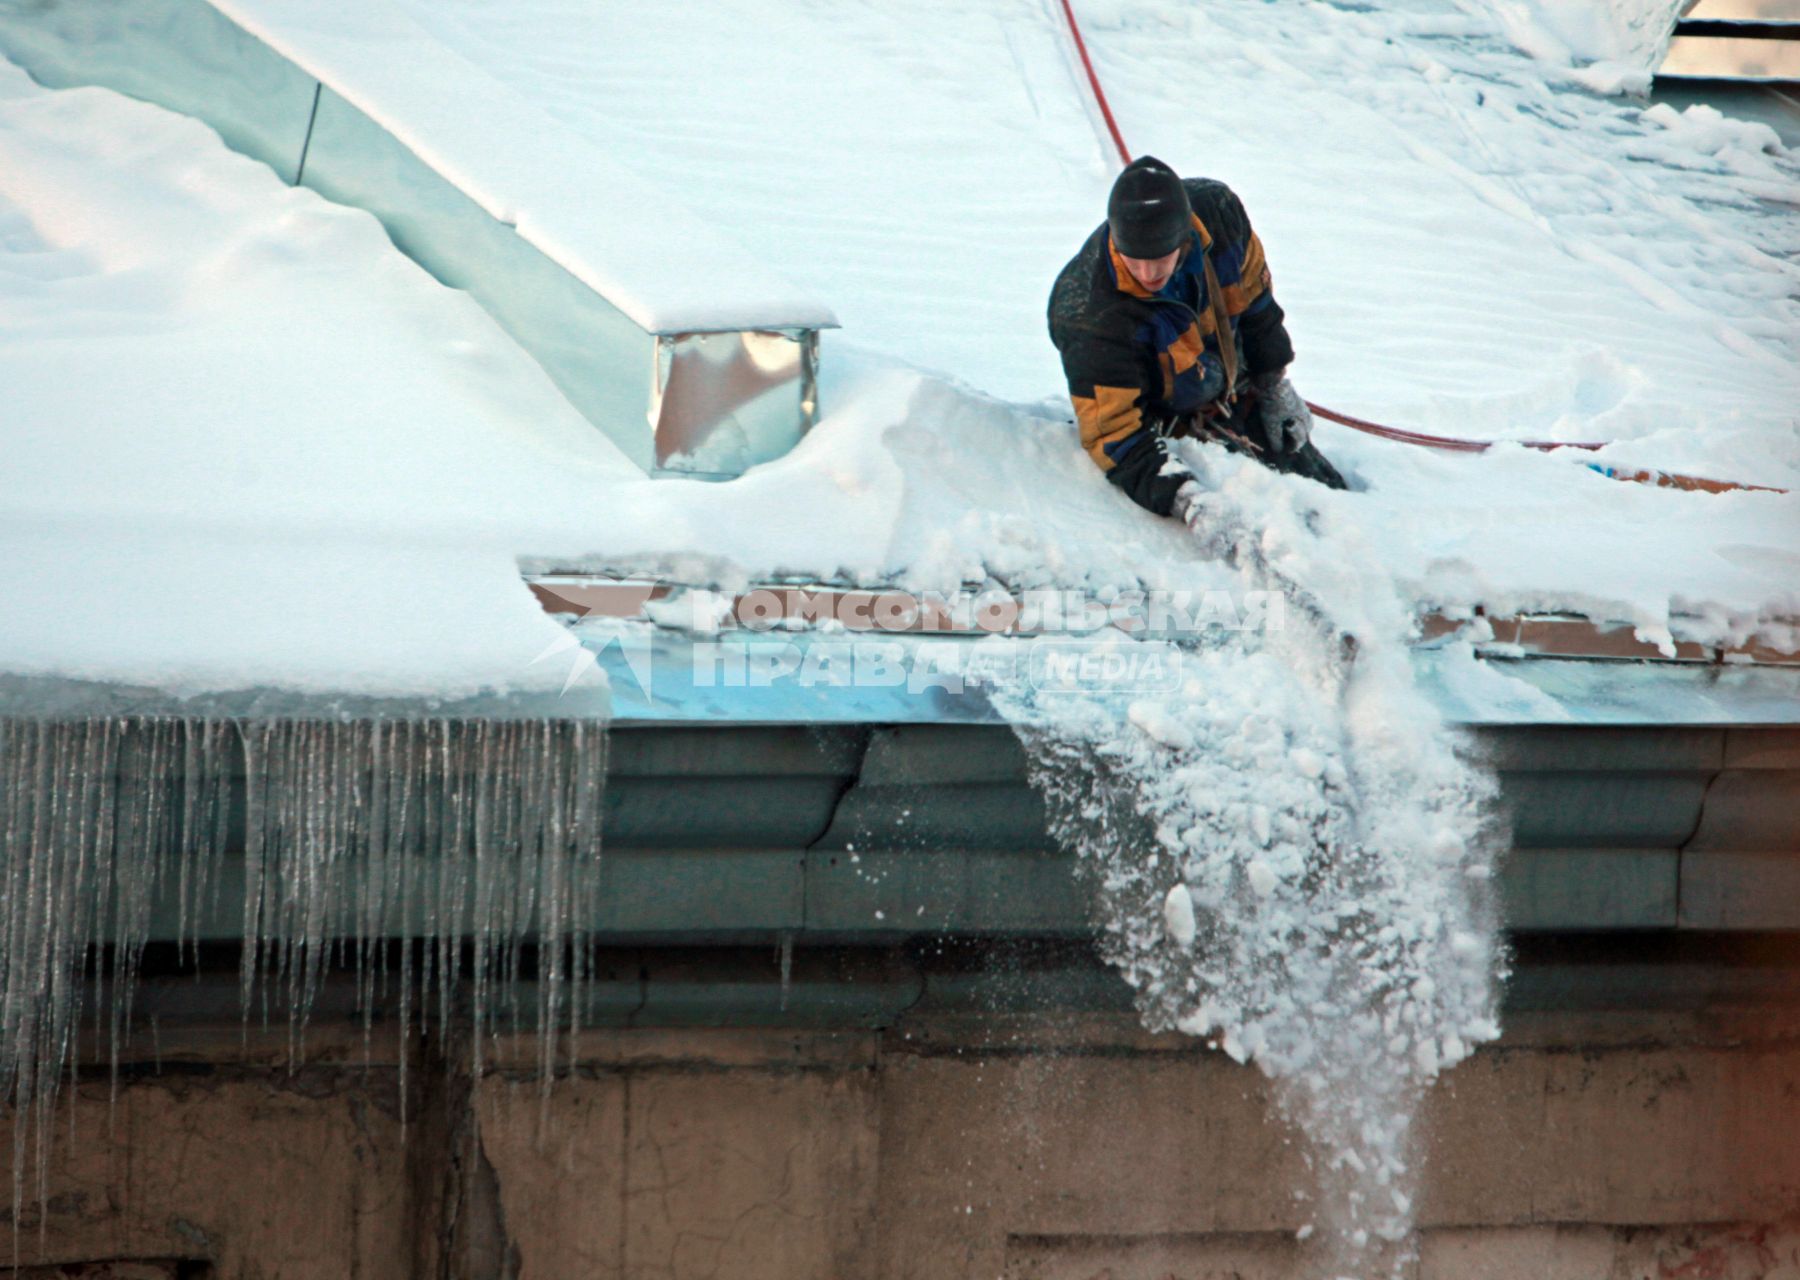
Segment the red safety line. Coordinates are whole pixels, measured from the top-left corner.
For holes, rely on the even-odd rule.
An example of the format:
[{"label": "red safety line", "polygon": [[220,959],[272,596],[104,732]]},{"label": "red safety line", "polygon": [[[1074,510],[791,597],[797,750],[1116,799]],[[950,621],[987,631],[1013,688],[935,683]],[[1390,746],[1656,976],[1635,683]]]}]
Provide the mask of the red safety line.
[{"label": "red safety line", "polygon": [[[1308,401],[1308,406],[1317,416],[1371,434],[1405,443],[1453,451],[1482,452],[1501,442],[1444,437],[1390,427],[1341,413]],[[1505,442],[1536,450],[1547,451],[1565,448],[1592,451],[1606,447],[1606,442],[1571,442],[1526,440]]]},{"label": "red safety line", "polygon": [[[1309,401],[1308,406],[1317,416],[1385,439],[1448,451],[1483,453],[1498,443],[1516,443],[1522,447],[1546,452],[1562,449],[1593,451],[1606,447],[1604,443],[1590,442],[1527,441],[1502,442],[1448,438],[1392,428],[1339,413]],[[1616,468],[1597,463],[1588,463],[1591,469],[1609,478],[1698,492],[1752,491],[1786,493],[1786,489],[1645,469]]]},{"label": "red safety line", "polygon": [[[1378,437],[1416,446],[1459,452],[1484,452],[1499,442],[1445,437],[1390,427],[1334,411],[1309,401],[1308,406],[1314,414],[1336,423]],[[1785,489],[1648,470],[1624,471],[1594,465],[1594,469],[1610,477],[1687,490],[1714,492],[1741,490],[1787,493]],[[1095,71],[1070,0],[1059,0],[1070,34],[1098,107],[1123,164],[1130,165],[1132,158]],[[1545,452],[1565,448],[1589,451],[1605,448],[1608,442],[1519,441],[1520,446]]]},{"label": "red safety line", "polygon": [[1109,132],[1123,164],[1128,166],[1133,157],[1123,138],[1093,66],[1069,0],[1060,1],[1075,48]]}]

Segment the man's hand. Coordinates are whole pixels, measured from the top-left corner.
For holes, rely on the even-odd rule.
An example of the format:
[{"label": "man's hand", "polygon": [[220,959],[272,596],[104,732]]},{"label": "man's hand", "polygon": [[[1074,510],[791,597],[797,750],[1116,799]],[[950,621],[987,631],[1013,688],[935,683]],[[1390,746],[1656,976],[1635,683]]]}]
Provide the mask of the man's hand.
[{"label": "man's hand", "polygon": [[1179,460],[1167,459],[1150,485],[1151,499],[1148,508],[1159,514],[1180,516],[1182,508],[1178,505],[1182,491],[1193,486],[1192,472]]},{"label": "man's hand", "polygon": [[1136,503],[1157,515],[1166,516],[1172,514],[1176,492],[1192,478],[1192,473],[1183,463],[1170,457],[1164,440],[1146,427],[1140,429],[1144,437],[1107,474],[1108,481],[1125,492]]},{"label": "man's hand", "polygon": [[1305,402],[1288,378],[1281,373],[1260,376],[1255,382],[1258,398],[1254,412],[1272,454],[1283,455],[1293,453],[1304,447],[1310,438],[1312,415]]},{"label": "man's hand", "polygon": [[1190,478],[1184,481],[1174,495],[1171,514],[1191,530],[1196,528],[1204,516],[1204,499],[1206,491],[1198,480]]}]

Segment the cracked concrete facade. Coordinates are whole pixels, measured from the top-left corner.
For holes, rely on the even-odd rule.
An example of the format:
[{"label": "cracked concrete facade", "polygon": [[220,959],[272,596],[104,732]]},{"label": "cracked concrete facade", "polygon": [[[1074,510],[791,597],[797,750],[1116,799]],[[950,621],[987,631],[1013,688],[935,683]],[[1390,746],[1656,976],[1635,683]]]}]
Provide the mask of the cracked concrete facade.
[{"label": "cracked concrete facade", "polygon": [[[889,1031],[634,1029],[587,1032],[576,1069],[546,1090],[523,1069],[536,1046],[520,1045],[480,1079],[414,1048],[404,1117],[394,1047],[376,1042],[366,1067],[360,1034],[314,1037],[308,1066],[290,1073],[276,1045],[230,1032],[161,1033],[161,1062],[128,1067],[113,1098],[104,1070],[66,1095],[43,1187],[28,1173],[18,1217],[6,1210],[0,1236],[25,1267],[107,1263],[84,1274],[298,1280],[357,1277],[871,1280],[1282,1280],[1307,1274],[1308,1256],[1292,1234],[1305,1220],[1306,1171],[1293,1137],[1271,1118],[1260,1075],[1186,1041],[1146,1036],[1123,1017],[978,1018],[915,1019]],[[1448,1075],[1429,1102],[1420,1280],[1610,1280],[1800,1276],[1800,1036],[1767,1012],[1736,1018],[1538,1015]]]}]

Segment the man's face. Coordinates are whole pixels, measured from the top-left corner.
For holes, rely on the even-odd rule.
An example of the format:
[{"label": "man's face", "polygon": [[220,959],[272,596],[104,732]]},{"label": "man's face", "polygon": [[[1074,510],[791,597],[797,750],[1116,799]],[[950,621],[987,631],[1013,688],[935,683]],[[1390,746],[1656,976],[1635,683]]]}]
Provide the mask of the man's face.
[{"label": "man's face", "polygon": [[1180,255],[1179,248],[1161,257],[1153,259],[1132,258],[1121,254],[1121,259],[1137,282],[1147,290],[1154,293],[1166,285],[1174,272]]}]

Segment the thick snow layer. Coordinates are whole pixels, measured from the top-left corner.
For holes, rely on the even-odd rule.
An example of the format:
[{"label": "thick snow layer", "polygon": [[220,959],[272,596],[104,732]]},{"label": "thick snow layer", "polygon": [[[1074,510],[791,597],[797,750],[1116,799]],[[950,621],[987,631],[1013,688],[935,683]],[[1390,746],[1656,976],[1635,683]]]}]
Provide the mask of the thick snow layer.
[{"label": "thick snow layer", "polygon": [[[399,258],[370,219],[289,190],[195,125],[102,92],[46,94],[9,69],[0,121],[6,230],[0,273],[9,462],[0,485],[9,609],[0,626],[5,666],[214,688],[259,682],[420,690],[539,681],[530,659],[552,633],[506,563],[516,553],[732,581],[777,571],[947,587],[991,577],[1007,583],[1210,588],[1219,580],[1178,530],[1131,507],[1078,451],[1041,311],[1051,276],[1100,216],[1110,171],[1049,12],[1037,3],[787,6],[776,19],[743,3],[606,12],[568,0],[491,7],[445,0],[415,12],[454,55],[412,29],[408,55],[422,66],[477,65],[658,186],[690,195],[715,230],[832,302],[847,328],[827,344],[820,427],[791,455],[727,484],[643,480],[557,397],[547,380],[479,311]],[[1227,178],[1247,197],[1301,352],[1295,379],[1311,397],[1353,413],[1443,434],[1619,440],[1600,459],[1782,485],[1800,484],[1797,165],[1765,131],[1709,112],[1623,105],[1580,92],[1516,51],[1485,14],[1402,0],[1375,10],[1223,0],[1202,10],[1150,2],[1078,5],[1128,138],[1182,168]],[[1738,638],[1800,607],[1800,497],[1689,494],[1610,482],[1570,457],[1505,448],[1480,457],[1407,449],[1322,423],[1317,436],[1361,491],[1317,496],[1320,523],[1423,607],[1572,607],[1662,632]],[[390,20],[360,38],[354,13],[286,20],[338,74],[397,59]],[[107,609],[77,611],[69,591],[103,574]],[[460,129],[444,98],[406,128]],[[1277,494],[1300,483],[1254,473],[1243,481]]]},{"label": "thick snow layer", "polygon": [[1045,337],[1044,306],[1050,279],[1098,219],[1111,177],[1064,59],[1062,37],[1037,0],[917,5],[794,3],[774,7],[752,0],[642,6],[626,11],[576,0],[539,0],[498,8],[478,0],[407,4],[417,22],[629,168],[702,201],[718,229],[831,302],[849,340],[1014,400],[1036,400],[1058,390],[1056,358]]},{"label": "thick snow layer", "polygon": [[358,107],[489,212],[647,329],[658,332],[831,326],[836,318],[818,295],[794,286],[752,253],[736,251],[689,207],[709,204],[711,196],[693,192],[685,203],[645,175],[633,174],[441,44],[430,40],[400,11],[381,0],[213,0],[220,10]]},{"label": "thick snow layer", "polygon": [[0,60],[0,367],[5,463],[0,472],[0,652],[9,671],[120,679],[187,689],[252,685],[451,694],[499,683],[498,672],[548,682],[530,662],[561,635],[518,581],[512,554],[559,524],[573,537],[606,484],[638,474],[466,296],[443,288],[395,252],[373,218],[283,186],[270,170],[229,152],[199,123],[101,90],[45,91]]},{"label": "thick snow layer", "polygon": [[[1740,422],[1761,436],[1753,447],[1708,457],[1737,471],[1776,463],[1792,476],[1800,319],[1796,167],[1762,135],[1697,136],[1643,110],[1572,91],[1507,43],[1493,18],[1430,0],[1395,0],[1376,9],[1234,0],[1199,7],[1147,0],[1076,5],[1128,141],[1179,168],[1231,181],[1259,226],[1298,340],[1303,390],[1347,412],[1472,435],[1632,438],[1691,429],[1715,438]],[[1048,8],[1037,0],[936,0],[905,6],[797,0],[775,23],[751,0],[635,11],[628,21],[582,0],[538,0],[497,8],[477,0],[407,0],[419,23],[634,169],[682,191],[705,189],[730,172],[729,192],[709,213],[716,225],[830,298],[846,324],[843,336],[1010,399],[1036,402],[1061,390],[1041,315],[1050,279],[1101,216],[1110,170]],[[674,67],[693,69],[675,93],[665,83]]]},{"label": "thick snow layer", "polygon": [[[1682,114],[1599,99],[1514,49],[1488,10],[1400,0],[1376,9],[1228,0],[1201,8],[1144,2],[1077,6],[1128,140],[1184,170],[1224,177],[1243,194],[1265,241],[1301,356],[1294,374],[1308,396],[1349,413],[1450,436],[1618,441],[1596,460],[1790,486],[1800,482],[1800,170],[1767,130],[1696,108]],[[887,569],[936,567],[945,524],[924,544],[904,535],[918,507],[958,495],[956,553],[968,565],[1019,558],[1006,527],[1046,545],[1080,523],[1051,501],[1014,502],[1042,482],[1042,453],[1067,449],[1066,402],[1041,315],[1049,280],[1100,215],[1110,171],[1047,7],[1033,0],[877,5],[795,3],[774,23],[748,0],[635,12],[628,23],[576,0],[535,0],[501,10],[470,0],[412,4],[418,22],[620,159],[682,190],[731,172],[730,195],[710,211],[718,226],[829,296],[846,324],[827,369],[854,343],[1013,402],[1009,408],[938,388],[886,438],[892,451],[931,438],[942,464],[907,486]],[[1800,607],[1800,509],[1794,497],[1685,495],[1611,483],[1570,457],[1503,450],[1477,459],[1405,448],[1321,425],[1319,441],[1366,489],[1323,504],[1426,604],[1581,608],[1662,628],[1677,613],[1706,612],[1739,628]],[[743,484],[803,493],[811,479],[798,456]],[[783,564],[824,566],[846,531],[830,530],[810,557],[782,537]],[[1107,538],[1134,542],[1146,521],[1115,502]],[[1114,574],[1157,572],[1124,549],[1106,558]],[[694,69],[675,94],[663,82],[674,66]],[[827,408],[857,393],[840,379]]]}]

